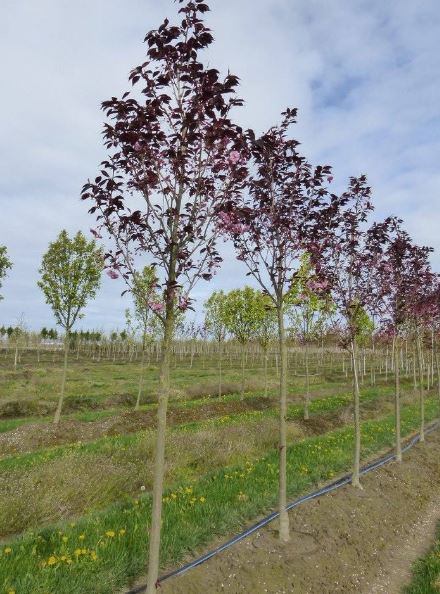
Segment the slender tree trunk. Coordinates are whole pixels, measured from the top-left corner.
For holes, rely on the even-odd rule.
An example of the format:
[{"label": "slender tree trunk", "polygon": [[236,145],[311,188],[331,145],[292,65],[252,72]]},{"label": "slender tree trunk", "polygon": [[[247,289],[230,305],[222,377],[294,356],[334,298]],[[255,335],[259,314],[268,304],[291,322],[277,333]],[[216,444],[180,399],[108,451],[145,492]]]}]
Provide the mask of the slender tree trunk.
[{"label": "slender tree trunk", "polygon": [[402,460],[401,442],[401,438],[400,397],[400,368],[399,353],[400,349],[399,340],[398,336],[393,339],[395,343],[394,345],[395,365],[395,440],[396,438],[395,446],[395,450],[396,460],[401,463]]},{"label": "slender tree trunk", "polygon": [[67,370],[68,361],[69,343],[69,334],[67,331],[65,336],[64,353],[64,359],[62,381],[61,386],[61,390],[57,407],[55,412],[54,419],[54,424],[59,424],[61,416],[62,408],[64,399]]},{"label": "slender tree trunk", "polygon": [[310,393],[310,389],[309,366],[309,353],[308,344],[306,340],[305,349],[305,360],[306,382],[306,391],[305,395],[304,414],[304,419],[307,420],[309,419],[309,413]]},{"label": "slender tree trunk", "polygon": [[353,372],[353,388],[354,410],[354,456],[352,480],[352,484],[354,487],[361,488],[359,479],[360,473],[360,459],[361,439],[360,416],[360,397],[358,377],[357,354],[356,341],[352,338],[351,345],[351,352]]},{"label": "slender tree trunk", "polygon": [[439,404],[439,408],[440,406],[440,374],[439,359],[437,341],[435,334],[434,335],[434,345],[435,361],[437,380],[437,385]]},{"label": "slender tree trunk", "polygon": [[244,345],[242,345],[241,358],[241,395],[240,397],[242,401],[244,399],[245,383],[245,354]]},{"label": "slender tree trunk", "polygon": [[268,356],[267,347],[264,352],[264,395],[267,399],[268,393]]},{"label": "slender tree trunk", "polygon": [[219,340],[219,346],[218,367],[218,393],[219,399],[222,395],[222,365],[223,351],[222,344]]},{"label": "slender tree trunk", "polygon": [[170,389],[170,367],[172,338],[174,327],[174,317],[173,308],[169,307],[165,322],[159,369],[159,387],[156,440],[154,472],[153,482],[152,509],[149,548],[147,594],[155,594],[159,572],[162,506],[163,486],[165,463],[165,450],[167,411]]},{"label": "slender tree trunk", "polygon": [[287,415],[287,353],[284,322],[284,314],[282,301],[277,305],[279,341],[280,365],[280,406],[279,429],[279,533],[279,537],[282,542],[288,542],[290,538],[289,519],[288,513],[286,509],[287,501],[287,429],[286,425]]},{"label": "slender tree trunk", "polygon": [[423,373],[423,366],[422,351],[421,338],[418,331],[416,336],[417,346],[417,354],[419,374],[419,390],[420,412],[420,441],[423,442],[425,441],[425,407],[424,396]]},{"label": "slender tree trunk", "polygon": [[139,380],[138,385],[138,389],[137,398],[135,406],[135,410],[138,411],[140,407],[140,403],[143,385],[144,380],[145,360],[145,336],[142,348],[141,360]]}]

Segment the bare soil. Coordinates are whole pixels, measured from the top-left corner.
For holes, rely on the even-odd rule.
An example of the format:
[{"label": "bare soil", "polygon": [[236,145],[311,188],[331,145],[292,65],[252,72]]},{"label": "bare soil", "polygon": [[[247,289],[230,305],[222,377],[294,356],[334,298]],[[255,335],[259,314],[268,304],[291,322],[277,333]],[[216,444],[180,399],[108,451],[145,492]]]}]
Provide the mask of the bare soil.
[{"label": "bare soil", "polygon": [[199,567],[161,584],[160,594],[213,594],[227,592],[231,594],[289,594],[373,594],[377,593],[398,594],[404,584],[409,581],[411,563],[433,543],[435,523],[440,520],[440,434],[436,433],[407,453],[402,464],[393,463],[362,478],[363,490],[357,490],[350,486],[303,505],[290,513],[292,535],[290,543],[282,546],[277,539],[276,526],[271,525]]}]

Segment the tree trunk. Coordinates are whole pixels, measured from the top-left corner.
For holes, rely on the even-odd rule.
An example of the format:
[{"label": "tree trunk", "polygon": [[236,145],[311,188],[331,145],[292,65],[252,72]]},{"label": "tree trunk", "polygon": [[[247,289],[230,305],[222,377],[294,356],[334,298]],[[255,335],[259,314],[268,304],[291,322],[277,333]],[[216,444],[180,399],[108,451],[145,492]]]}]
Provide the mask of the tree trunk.
[{"label": "tree trunk", "polygon": [[167,411],[170,389],[170,364],[171,346],[174,327],[174,304],[167,313],[165,322],[159,370],[159,388],[155,458],[152,500],[152,510],[150,534],[147,589],[147,594],[155,594],[159,571],[161,527],[163,486],[165,464],[165,448]]},{"label": "tree trunk", "polygon": [[358,377],[357,352],[355,339],[352,339],[351,344],[351,352],[353,372],[353,387],[354,409],[354,456],[352,480],[352,484],[354,487],[361,488],[359,479],[360,473],[360,458],[361,440],[360,417],[360,397]]},{"label": "tree trunk", "polygon": [[219,399],[222,395],[222,363],[223,351],[222,344],[223,343],[219,342],[219,346],[218,367],[218,393]]},{"label": "tree trunk", "polygon": [[142,349],[141,362],[139,380],[138,387],[138,391],[137,398],[135,406],[135,410],[138,411],[140,407],[140,402],[143,385],[144,380],[145,360],[145,337],[144,340]]},{"label": "tree trunk", "polygon": [[279,533],[279,537],[282,542],[288,542],[290,538],[289,521],[288,513],[286,509],[287,501],[287,430],[286,426],[287,410],[287,352],[285,334],[283,305],[282,302],[277,305],[278,323],[280,364],[280,406],[279,429]]},{"label": "tree trunk", "polygon": [[241,358],[241,395],[240,397],[242,401],[244,399],[245,381],[245,354],[244,345],[242,345]]},{"label": "tree trunk", "polygon": [[63,403],[64,399],[66,378],[67,372],[68,357],[69,345],[69,335],[67,332],[65,337],[64,352],[64,360],[62,380],[61,386],[61,390],[57,407],[55,412],[54,419],[54,424],[58,424],[60,421]]},{"label": "tree trunk", "polygon": [[425,442],[425,406],[424,397],[423,374],[423,367],[421,338],[417,331],[416,342],[417,340],[417,354],[419,374],[419,388],[420,410],[420,442]]},{"label": "tree trunk", "polygon": [[395,363],[394,365],[395,369],[395,436],[396,440],[395,445],[395,452],[397,462],[402,462],[401,439],[401,430],[400,407],[400,371],[399,350],[400,352],[399,338],[395,337],[393,340],[395,341],[394,347]]},{"label": "tree trunk", "polygon": [[306,389],[304,409],[304,419],[307,420],[309,419],[309,411],[310,393],[310,389],[309,366],[309,355],[308,344],[306,340],[305,349],[305,360],[306,382]]},{"label": "tree trunk", "polygon": [[268,393],[268,356],[267,347],[264,352],[264,395],[267,399]]}]

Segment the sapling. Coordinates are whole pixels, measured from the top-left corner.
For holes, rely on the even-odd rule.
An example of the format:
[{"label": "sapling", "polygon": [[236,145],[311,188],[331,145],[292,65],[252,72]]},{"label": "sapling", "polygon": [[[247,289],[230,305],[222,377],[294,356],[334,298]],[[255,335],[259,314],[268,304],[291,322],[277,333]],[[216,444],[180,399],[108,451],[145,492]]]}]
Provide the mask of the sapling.
[{"label": "sapling", "polygon": [[223,78],[215,68],[206,66],[199,56],[214,40],[202,17],[210,8],[202,1],[179,0],[179,23],[173,24],[166,18],[159,28],[146,34],[147,56],[143,63],[132,70],[129,78],[134,89],[102,103],[108,119],[104,131],[105,144],[109,154],[96,178],[85,184],[82,197],[93,201],[90,211],[98,216],[97,235],[105,229],[113,241],[113,248],[107,253],[108,273],[115,278],[121,275],[130,289],[133,285],[135,257],[147,256],[149,263],[155,266],[162,294],[160,302],[153,301],[148,305],[162,325],[162,345],[160,354],[157,423],[149,549],[147,594],[154,594],[158,577],[165,453],[166,418],[170,389],[170,359],[177,312],[187,310],[191,302],[191,291],[200,279],[209,281],[222,261],[216,247],[218,233],[213,223],[218,211],[223,209],[227,198],[234,198],[242,189],[247,172],[242,131],[231,119],[231,110],[243,104],[236,94],[238,78],[230,73]]},{"label": "sapling", "polygon": [[68,360],[70,334],[75,322],[83,316],[83,310],[88,302],[95,297],[100,285],[101,275],[103,267],[103,253],[94,240],[88,241],[80,231],[71,239],[64,229],[55,241],[51,243],[43,257],[40,270],[41,278],[38,282],[38,286],[42,289],[47,303],[51,306],[57,323],[64,329],[64,361],[60,394],[54,417],[54,423],[59,424],[64,399]]}]

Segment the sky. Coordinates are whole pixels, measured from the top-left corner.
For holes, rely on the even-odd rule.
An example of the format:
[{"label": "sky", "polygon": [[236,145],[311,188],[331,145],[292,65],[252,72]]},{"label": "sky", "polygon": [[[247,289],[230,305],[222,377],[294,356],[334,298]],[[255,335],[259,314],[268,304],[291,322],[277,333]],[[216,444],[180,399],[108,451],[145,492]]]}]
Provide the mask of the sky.
[{"label": "sky", "polygon": [[[440,5],[437,0],[331,0],[207,0],[212,10],[205,16],[216,40],[206,53],[206,62],[225,73],[228,69],[241,78],[239,93],[246,103],[235,116],[242,125],[261,132],[279,121],[279,115],[287,106],[299,108],[298,123],[292,131],[306,157],[314,164],[332,165],[335,191],[343,191],[350,176],[367,175],[373,192],[377,220],[393,214],[404,218],[406,228],[417,243],[434,247],[432,265],[440,272],[440,84]],[[166,16],[175,21],[178,6],[170,0],[1,0],[0,5],[0,245],[6,245],[14,266],[0,291],[0,325],[15,325],[21,318],[28,328],[54,327],[53,315],[37,285],[42,254],[63,228],[73,233],[80,229],[89,236],[95,221],[79,198],[82,183],[97,173],[99,163],[105,156],[101,138],[103,120],[100,102],[128,90],[127,76],[132,67],[143,62],[146,50],[142,40],[147,32],[158,27]],[[124,309],[131,304],[121,281],[104,277],[98,297],[88,306],[78,327],[109,330],[124,327]],[[223,246],[224,265],[212,283],[199,283],[193,294],[200,306],[213,289],[230,289],[252,283],[228,246]]]}]

